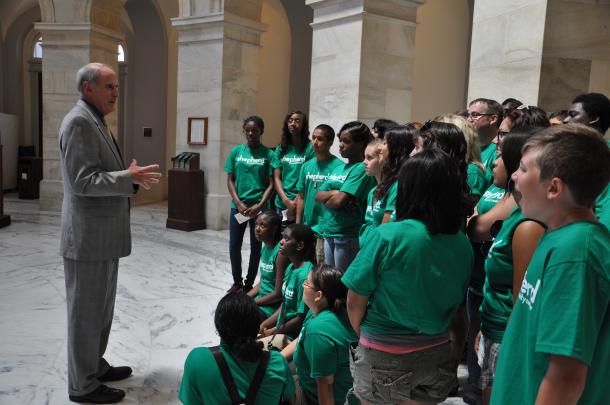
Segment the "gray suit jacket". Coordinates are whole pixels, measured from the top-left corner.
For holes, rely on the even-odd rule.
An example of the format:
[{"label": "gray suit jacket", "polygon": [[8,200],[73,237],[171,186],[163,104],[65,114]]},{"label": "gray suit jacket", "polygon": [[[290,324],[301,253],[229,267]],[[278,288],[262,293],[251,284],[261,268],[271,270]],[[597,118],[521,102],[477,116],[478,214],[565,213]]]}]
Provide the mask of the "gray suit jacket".
[{"label": "gray suit jacket", "polygon": [[60,252],[62,256],[75,260],[90,261],[102,261],[127,256],[131,253],[130,210],[129,197],[134,194],[132,179],[108,130],[85,102],[80,100],[63,120],[59,131],[60,159],[63,177],[64,194],[62,211]]}]

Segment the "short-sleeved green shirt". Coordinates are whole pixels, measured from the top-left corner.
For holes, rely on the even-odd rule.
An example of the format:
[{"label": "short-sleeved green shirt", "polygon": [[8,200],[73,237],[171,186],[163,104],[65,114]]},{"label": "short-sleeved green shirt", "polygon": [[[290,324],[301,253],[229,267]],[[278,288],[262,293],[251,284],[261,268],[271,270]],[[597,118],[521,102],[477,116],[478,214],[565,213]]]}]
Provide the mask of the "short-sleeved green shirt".
[{"label": "short-sleeved green shirt", "polygon": [[[302,299],[303,293],[303,289],[302,285],[314,265],[310,262],[306,262],[300,267],[294,270],[292,263],[286,268],[282,290],[283,299],[281,315],[277,321],[276,326],[279,327],[283,317],[283,321],[284,323],[299,315],[305,315],[308,310]],[[298,331],[288,334],[293,339],[297,337],[299,332]]]},{"label": "short-sleeved green shirt", "polygon": [[353,380],[349,367],[349,344],[358,340],[357,336],[350,325],[346,311],[344,311],[338,315],[329,310],[324,310],[314,316],[313,312],[309,312],[303,326],[294,355],[294,362],[300,386],[309,398],[318,403],[316,378],[334,375],[333,387],[335,403],[344,404],[347,392],[353,386]]},{"label": "short-sleeved green shirt", "polygon": [[[259,265],[260,283],[260,289],[255,299],[258,299],[264,296],[272,293],[275,289],[276,275],[277,271],[276,266],[276,260],[280,246],[279,242],[272,248],[268,248],[266,244],[262,243],[261,254]],[[260,308],[269,318],[276,311],[280,304],[279,301],[278,303],[269,305],[260,306]]]},{"label": "short-sleeved green shirt", "polygon": [[486,184],[486,188],[490,187],[493,183],[493,166],[496,159],[496,152],[497,144],[491,143],[485,146],[481,146],[481,158],[483,165],[486,169],[485,174],[486,180],[487,178]]},{"label": "short-sleeved green shirt", "polygon": [[329,174],[337,167],[343,165],[343,161],[332,154],[329,160],[320,161],[314,158],[305,162],[301,168],[299,179],[297,186],[297,191],[303,195],[304,206],[302,223],[310,227],[315,231],[320,220],[323,214],[324,207],[321,203],[315,200],[315,194],[326,180]]},{"label": "short-sleeved green shirt", "polygon": [[[224,380],[210,349],[206,347],[200,347],[192,350],[186,360],[178,398],[186,405],[225,405],[230,403],[230,396],[225,387]],[[254,403],[258,405],[277,404],[282,397],[289,398],[294,394],[295,388],[288,364],[280,353],[271,351],[269,362]],[[239,359],[230,352],[222,343],[220,347],[224,355],[239,395],[244,398],[255,374],[258,362],[251,362]]]},{"label": "short-sleeved green shirt", "polygon": [[371,231],[382,223],[385,213],[389,211],[393,215],[396,208],[397,186],[397,182],[394,182],[383,197],[379,200],[375,199],[376,186],[370,191],[367,200],[367,206],[365,214],[365,220],[360,230],[359,245],[363,246],[367,239]]},{"label": "short-sleeved green shirt", "polygon": [[610,230],[610,185],[607,185],[603,192],[597,197],[595,204],[595,213],[601,223],[605,225]]},{"label": "short-sleeved green shirt", "polygon": [[[263,195],[265,190],[269,184],[269,178],[272,174],[271,162],[273,158],[273,152],[268,148],[262,144],[257,148],[253,149],[249,148],[247,144],[242,144],[234,147],[229,154],[226,160],[224,170],[230,174],[234,174],[235,178],[235,186],[238,197],[246,206],[251,206],[261,201]],[[236,204],[233,200],[230,208],[236,208]]]},{"label": "short-sleeved green shirt", "polygon": [[470,194],[473,196],[482,196],[485,191],[487,187],[487,182],[486,173],[477,165],[473,163],[469,163],[467,166],[467,183],[470,189]]},{"label": "short-sleeved green shirt", "polygon": [[416,220],[402,220],[402,221],[383,224],[376,228],[342,278],[345,285],[355,293],[365,296],[370,296],[368,309],[361,326],[362,331],[366,331],[368,335],[384,336],[390,334],[417,334],[434,335],[447,332],[455,311],[464,298],[473,262],[473,254],[471,246],[464,233],[431,235],[424,224]]},{"label": "short-sleeved green shirt", "polygon": [[511,213],[503,222],[502,227],[494,239],[485,262],[486,279],[483,288],[483,301],[480,308],[481,326],[481,331],[486,338],[496,343],[501,343],[513,306],[513,279],[514,275],[512,251],[512,238],[516,227],[526,219],[517,205]]},{"label": "short-sleeved green shirt", "polygon": [[[286,154],[280,157],[281,151],[281,146],[277,147],[274,153],[274,158],[272,162],[272,168],[281,170],[281,176],[283,188],[286,195],[290,200],[294,199],[298,192],[298,184],[301,168],[306,161],[316,157],[312,147],[311,142],[308,142],[304,150],[297,149],[294,145],[288,145]],[[280,209],[286,208],[280,197],[276,193],[275,206]]]},{"label": "short-sleeved green shirt", "polygon": [[544,234],[530,262],[506,331],[500,352],[491,400],[491,404],[533,404],[549,365],[551,354],[577,359],[588,366],[585,388],[578,403],[583,405],[608,403],[608,383],[610,376],[610,231],[600,224],[587,222],[574,222]]},{"label": "short-sleeved green shirt", "polygon": [[324,208],[323,216],[323,220],[319,227],[321,234],[325,237],[357,237],[360,229],[364,221],[364,216],[366,208],[366,202],[368,194],[375,185],[376,181],[374,177],[370,177],[366,175],[364,165],[361,161],[357,163],[347,163],[334,169],[322,186],[321,191],[336,190],[346,193],[354,197],[353,203],[338,209]]},{"label": "short-sleeved green shirt", "polygon": [[493,184],[483,193],[477,205],[477,213],[480,215],[486,213],[498,203],[506,193],[505,189],[498,187]]}]

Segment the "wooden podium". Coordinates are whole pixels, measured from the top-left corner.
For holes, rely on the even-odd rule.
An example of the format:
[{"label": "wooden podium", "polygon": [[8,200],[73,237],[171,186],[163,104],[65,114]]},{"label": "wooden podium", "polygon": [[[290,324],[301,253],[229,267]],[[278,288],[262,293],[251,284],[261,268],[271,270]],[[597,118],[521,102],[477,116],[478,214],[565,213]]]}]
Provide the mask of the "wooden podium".
[{"label": "wooden podium", "polygon": [[11,219],[10,221],[10,216],[6,215],[4,215],[3,206],[4,201],[3,198],[3,174],[2,151],[2,146],[0,143],[0,228],[10,225]]},{"label": "wooden podium", "polygon": [[204,189],[204,172],[199,169],[199,154],[191,153],[186,154],[182,154],[172,159],[174,163],[174,168],[170,169],[168,173],[168,216],[165,227],[185,231],[193,231],[205,228]]}]

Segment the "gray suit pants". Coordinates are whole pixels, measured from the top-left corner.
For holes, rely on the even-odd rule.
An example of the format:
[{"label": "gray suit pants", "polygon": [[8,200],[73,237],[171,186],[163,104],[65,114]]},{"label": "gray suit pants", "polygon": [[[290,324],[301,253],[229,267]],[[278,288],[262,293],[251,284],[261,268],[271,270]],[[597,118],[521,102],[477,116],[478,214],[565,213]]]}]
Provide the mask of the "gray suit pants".
[{"label": "gray suit pants", "polygon": [[68,334],[68,373],[69,395],[85,395],[96,389],[101,384],[97,378],[109,370],[109,365],[103,358],[107,345],[112,323],[116,293],[118,266],[118,258],[106,261],[82,261],[69,259],[64,257],[64,267],[66,290]]}]

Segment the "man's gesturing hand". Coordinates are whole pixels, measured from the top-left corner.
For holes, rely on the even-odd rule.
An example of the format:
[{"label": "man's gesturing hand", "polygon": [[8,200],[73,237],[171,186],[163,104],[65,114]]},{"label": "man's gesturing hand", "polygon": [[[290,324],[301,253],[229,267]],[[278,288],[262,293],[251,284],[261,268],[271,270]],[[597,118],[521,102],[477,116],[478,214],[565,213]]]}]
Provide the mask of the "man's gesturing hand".
[{"label": "man's gesturing hand", "polygon": [[152,184],[158,183],[160,178],[163,174],[156,172],[151,171],[159,168],[159,164],[155,164],[141,167],[137,165],[137,161],[133,159],[128,169],[132,177],[133,183],[137,184],[143,187],[144,189],[149,190]]}]

